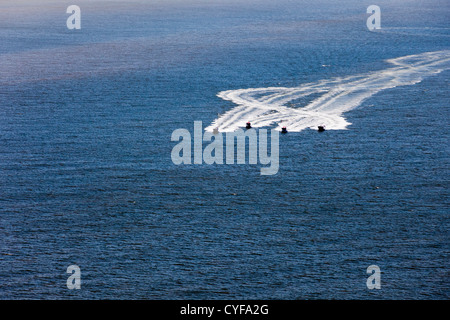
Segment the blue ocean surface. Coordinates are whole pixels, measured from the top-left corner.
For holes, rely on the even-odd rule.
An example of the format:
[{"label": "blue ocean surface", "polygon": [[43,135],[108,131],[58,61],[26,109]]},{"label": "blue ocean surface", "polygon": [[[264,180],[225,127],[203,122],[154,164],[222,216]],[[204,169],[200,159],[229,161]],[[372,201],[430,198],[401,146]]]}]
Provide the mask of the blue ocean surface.
[{"label": "blue ocean surface", "polygon": [[[0,299],[450,299],[449,256],[449,120],[450,2],[443,0],[376,0],[381,10],[381,30],[368,31],[366,10],[372,1],[349,0],[333,1],[250,0],[76,1],[81,10],[81,30],[69,30],[66,25],[68,3],[50,0],[32,1],[0,1]],[[236,108],[236,104],[219,96],[224,92],[234,93],[253,88],[266,88],[265,95],[275,88],[305,88],[333,82],[333,90],[345,83],[347,92],[369,96],[363,99],[342,95],[325,106],[334,112],[338,102],[351,107],[342,114],[349,126],[321,132],[306,127],[279,137],[279,171],[273,176],[260,175],[260,164],[176,164],[171,160],[173,130],[184,128],[193,133],[194,121],[202,121],[204,127],[217,123]],[[416,64],[398,78],[391,76],[392,60],[412,56]],[[376,264],[381,270],[381,289],[368,290],[366,268]],[[81,271],[81,290],[67,289],[68,266],[77,264]],[[310,100],[294,100],[295,108],[306,107],[319,96],[313,95]],[[438,57],[422,73],[423,57]],[[238,117],[242,124],[252,119]]]}]

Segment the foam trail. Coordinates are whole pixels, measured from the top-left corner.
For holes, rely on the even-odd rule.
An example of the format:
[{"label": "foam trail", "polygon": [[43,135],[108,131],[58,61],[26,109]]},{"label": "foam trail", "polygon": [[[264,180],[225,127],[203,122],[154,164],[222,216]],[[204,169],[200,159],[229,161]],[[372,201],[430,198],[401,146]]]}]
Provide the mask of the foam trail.
[{"label": "foam trail", "polygon": [[[441,72],[450,68],[450,50],[445,50],[401,57],[386,61],[394,66],[386,69],[369,73],[319,81],[314,83],[307,83],[295,88],[277,87],[242,89],[219,92],[218,97],[234,102],[237,106],[221,115],[204,130],[212,131],[216,128],[221,132],[231,132],[246,125],[247,120],[251,122],[253,127],[262,127],[275,126],[279,131],[285,125],[290,132],[298,132],[307,128],[316,128],[320,125],[325,125],[328,130],[336,130],[345,129],[350,123],[341,115],[361,105],[364,100],[383,90],[400,86],[411,85],[421,82],[424,78]],[[306,100],[312,95],[310,102],[305,104],[297,101]]]}]

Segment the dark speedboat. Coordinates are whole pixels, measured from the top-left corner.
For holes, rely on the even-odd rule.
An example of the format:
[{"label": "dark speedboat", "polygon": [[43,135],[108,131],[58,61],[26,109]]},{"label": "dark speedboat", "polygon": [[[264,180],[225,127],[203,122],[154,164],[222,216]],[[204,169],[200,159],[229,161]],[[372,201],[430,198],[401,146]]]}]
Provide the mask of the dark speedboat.
[{"label": "dark speedboat", "polygon": [[321,132],[325,131],[325,126],[318,126],[318,131]]},{"label": "dark speedboat", "polygon": [[281,133],[285,134],[286,132],[287,134],[287,128],[286,127],[282,127]]},{"label": "dark speedboat", "polygon": [[248,122],[246,124],[246,129],[251,129],[252,127],[251,128],[251,124],[252,123]]}]

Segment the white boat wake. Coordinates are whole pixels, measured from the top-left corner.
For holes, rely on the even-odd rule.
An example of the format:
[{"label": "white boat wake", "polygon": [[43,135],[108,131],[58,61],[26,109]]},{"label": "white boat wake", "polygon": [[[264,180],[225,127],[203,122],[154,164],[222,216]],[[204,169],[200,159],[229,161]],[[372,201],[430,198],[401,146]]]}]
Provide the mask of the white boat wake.
[{"label": "white boat wake", "polygon": [[211,132],[217,129],[221,132],[231,132],[243,126],[249,121],[253,127],[264,127],[275,126],[279,131],[285,125],[290,132],[298,132],[307,128],[316,128],[320,125],[326,126],[327,130],[338,130],[345,129],[350,123],[343,117],[344,113],[356,108],[366,99],[383,90],[400,86],[411,85],[421,82],[424,78],[441,72],[450,68],[450,50],[430,52],[386,60],[394,66],[383,70],[362,74],[304,84],[293,88],[277,87],[242,89],[219,92],[218,96],[223,99],[233,101],[237,106],[221,115],[204,129]]}]

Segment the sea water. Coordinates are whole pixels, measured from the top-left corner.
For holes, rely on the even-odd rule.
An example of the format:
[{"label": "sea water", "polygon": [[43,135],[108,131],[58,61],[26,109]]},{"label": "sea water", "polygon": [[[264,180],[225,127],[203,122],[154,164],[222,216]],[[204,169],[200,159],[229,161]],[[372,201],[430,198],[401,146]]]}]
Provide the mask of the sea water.
[{"label": "sea water", "polygon": [[[450,5],[448,1],[326,1],[208,0],[184,1],[76,1],[81,10],[81,30],[67,29],[67,4],[56,1],[0,1],[0,299],[449,299],[449,211],[449,95]],[[192,131],[195,121],[202,121],[206,130],[233,131],[251,121],[255,128],[289,129],[279,140],[279,169],[277,175],[261,176],[259,167],[251,164],[231,165],[175,165],[171,159],[171,132],[182,127]],[[366,28],[367,8],[374,3],[381,8],[381,29],[371,32]],[[366,284],[368,266],[377,264],[381,271],[381,289],[369,290]],[[81,290],[69,290],[66,285],[69,265],[80,266]],[[316,126],[324,124],[328,130],[318,134]]]}]

